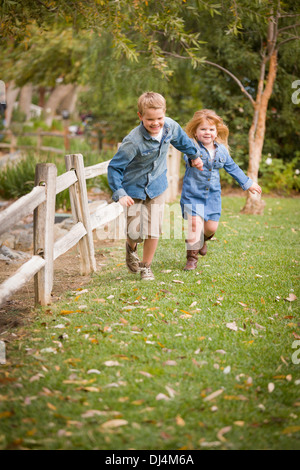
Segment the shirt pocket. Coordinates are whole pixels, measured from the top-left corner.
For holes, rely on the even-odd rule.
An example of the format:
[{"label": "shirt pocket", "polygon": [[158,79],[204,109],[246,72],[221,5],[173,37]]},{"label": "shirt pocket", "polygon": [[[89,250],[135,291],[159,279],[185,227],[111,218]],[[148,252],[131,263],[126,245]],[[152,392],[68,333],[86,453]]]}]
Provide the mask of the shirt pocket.
[{"label": "shirt pocket", "polygon": [[141,160],[150,162],[151,161],[155,160],[158,157],[159,151],[158,149],[154,150],[155,149],[149,149],[142,152],[141,153]]},{"label": "shirt pocket", "polygon": [[226,162],[226,157],[222,155],[220,156],[218,156],[215,158],[213,167],[216,168],[223,168]]}]

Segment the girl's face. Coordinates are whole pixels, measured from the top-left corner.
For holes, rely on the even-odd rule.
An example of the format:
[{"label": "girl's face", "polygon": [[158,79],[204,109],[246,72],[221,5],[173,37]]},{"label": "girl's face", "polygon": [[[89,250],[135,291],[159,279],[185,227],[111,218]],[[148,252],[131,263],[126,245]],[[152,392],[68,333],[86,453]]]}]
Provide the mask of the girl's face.
[{"label": "girl's face", "polygon": [[206,120],[205,120],[197,127],[195,135],[196,139],[200,142],[205,146],[209,146],[213,145],[215,138],[216,140],[217,134],[217,129],[215,125]]}]

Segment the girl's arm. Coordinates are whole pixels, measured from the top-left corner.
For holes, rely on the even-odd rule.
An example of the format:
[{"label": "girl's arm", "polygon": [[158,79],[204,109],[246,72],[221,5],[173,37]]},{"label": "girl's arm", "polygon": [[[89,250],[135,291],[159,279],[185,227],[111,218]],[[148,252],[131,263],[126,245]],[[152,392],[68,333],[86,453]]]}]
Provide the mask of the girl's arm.
[{"label": "girl's arm", "polygon": [[254,183],[244,172],[234,161],[227,150],[226,151],[226,161],[224,165],[224,167],[225,171],[229,174],[236,180],[243,190],[250,190],[250,189]]}]

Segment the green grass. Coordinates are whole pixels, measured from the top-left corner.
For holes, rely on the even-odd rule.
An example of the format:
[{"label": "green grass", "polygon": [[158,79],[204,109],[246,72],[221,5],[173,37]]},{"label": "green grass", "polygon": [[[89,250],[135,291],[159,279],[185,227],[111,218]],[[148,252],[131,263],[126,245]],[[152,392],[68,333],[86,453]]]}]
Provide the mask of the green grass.
[{"label": "green grass", "polygon": [[[247,216],[239,213],[245,199],[224,197],[223,212],[216,240],[209,242],[207,256],[201,259],[196,272],[183,272],[185,257],[183,240],[161,240],[153,264],[155,282],[143,283],[125,269],[123,242],[102,250],[104,266],[92,278],[86,293],[68,292],[58,304],[36,310],[35,320],[29,328],[29,335],[7,345],[7,364],[0,369],[0,445],[2,449],[164,449],[300,449],[300,352],[292,346],[300,335],[298,301],[284,301],[293,292],[299,299],[299,272],[297,259],[299,242],[299,199],[266,199],[265,216]],[[111,420],[122,420],[123,425],[111,428],[104,424]],[[214,400],[205,401],[206,397],[218,390],[223,391]],[[226,325],[235,322],[239,331],[230,330]],[[169,400],[157,400],[158,394],[164,394]],[[105,361],[115,361],[113,366],[106,366]],[[94,368],[101,373],[87,373]],[[269,391],[269,384],[274,384],[274,391]],[[172,282],[179,279],[183,284]]]}]

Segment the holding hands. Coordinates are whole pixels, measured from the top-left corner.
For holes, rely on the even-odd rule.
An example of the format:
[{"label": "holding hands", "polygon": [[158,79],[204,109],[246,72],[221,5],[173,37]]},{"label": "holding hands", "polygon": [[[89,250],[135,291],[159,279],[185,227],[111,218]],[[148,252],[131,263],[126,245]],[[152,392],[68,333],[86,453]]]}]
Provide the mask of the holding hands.
[{"label": "holding hands", "polygon": [[192,167],[196,167],[198,170],[203,171],[203,162],[199,156],[198,158],[197,158],[193,160],[191,160],[191,163]]}]

